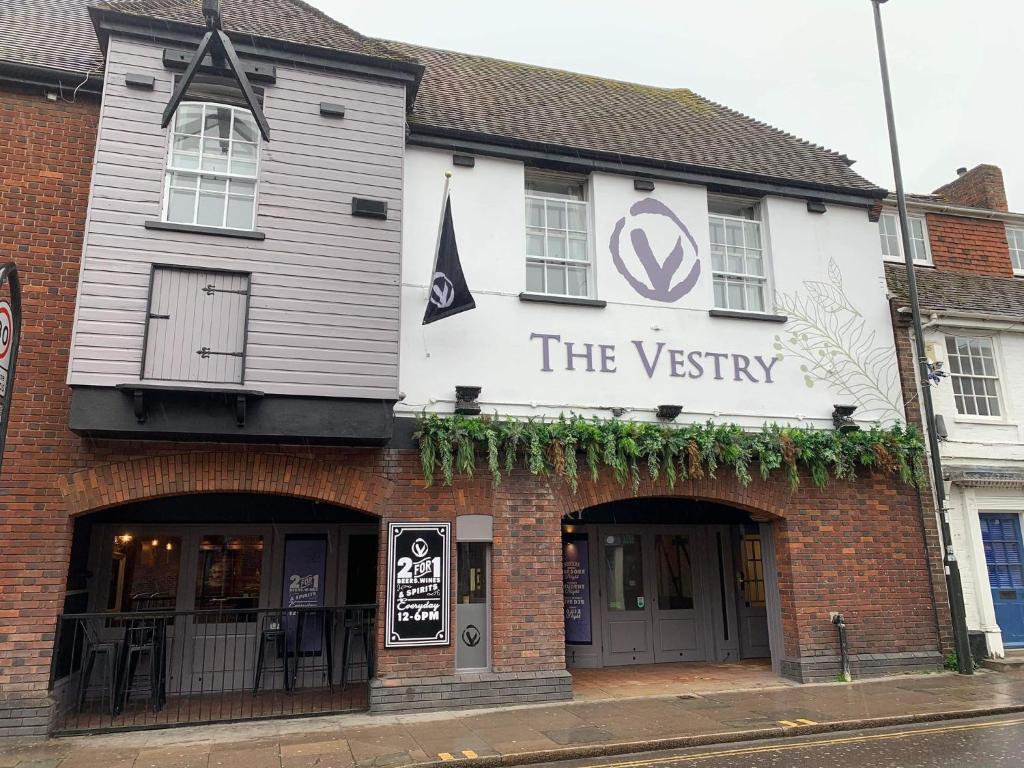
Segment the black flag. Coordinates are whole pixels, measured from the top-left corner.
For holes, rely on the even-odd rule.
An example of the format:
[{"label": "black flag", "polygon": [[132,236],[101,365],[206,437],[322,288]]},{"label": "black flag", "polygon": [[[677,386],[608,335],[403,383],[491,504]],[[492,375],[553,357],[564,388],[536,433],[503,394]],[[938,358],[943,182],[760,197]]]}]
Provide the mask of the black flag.
[{"label": "black flag", "polygon": [[450,201],[450,196],[446,195],[440,234],[426,311],[423,320],[423,325],[475,308],[475,302],[466,282],[461,265],[457,247]]}]

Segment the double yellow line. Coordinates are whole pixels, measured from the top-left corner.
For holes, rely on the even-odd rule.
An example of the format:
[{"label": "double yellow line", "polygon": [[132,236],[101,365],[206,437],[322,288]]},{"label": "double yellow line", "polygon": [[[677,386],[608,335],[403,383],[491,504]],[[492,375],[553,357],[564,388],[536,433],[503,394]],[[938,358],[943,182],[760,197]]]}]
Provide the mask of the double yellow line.
[{"label": "double yellow line", "polygon": [[855,743],[908,738],[923,735],[1004,727],[1024,724],[1024,718],[1008,720],[961,724],[893,732],[877,733],[784,744],[764,744],[759,746],[719,750],[686,755],[670,756],[641,760],[606,763],[596,763],[586,768],[641,768],[645,766],[665,765],[703,760],[731,756],[738,756],[816,748]]}]

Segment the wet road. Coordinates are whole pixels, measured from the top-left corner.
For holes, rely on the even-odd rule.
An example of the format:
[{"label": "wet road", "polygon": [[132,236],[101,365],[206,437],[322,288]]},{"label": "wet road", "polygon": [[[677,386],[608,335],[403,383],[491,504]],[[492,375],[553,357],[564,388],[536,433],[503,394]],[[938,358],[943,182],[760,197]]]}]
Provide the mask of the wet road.
[{"label": "wet road", "polygon": [[723,744],[705,747],[574,761],[556,764],[561,768],[687,768],[694,765],[703,768],[883,768],[996,768],[1024,766],[1024,715],[1006,715],[997,717],[924,724],[764,741]]}]

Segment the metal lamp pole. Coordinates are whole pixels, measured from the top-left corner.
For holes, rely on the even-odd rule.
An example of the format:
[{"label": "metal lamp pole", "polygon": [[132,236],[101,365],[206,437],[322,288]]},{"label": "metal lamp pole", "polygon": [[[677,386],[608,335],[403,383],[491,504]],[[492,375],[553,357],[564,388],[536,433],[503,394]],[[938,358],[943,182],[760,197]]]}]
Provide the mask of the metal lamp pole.
[{"label": "metal lamp pole", "polygon": [[934,427],[934,411],[928,375],[929,371],[910,238],[910,233],[895,124],[880,7],[886,0],[871,0],[872,4],[892,160],[903,249],[920,379],[921,398],[924,414],[934,489],[940,512],[940,531],[943,549],[943,558],[953,629],[954,643],[957,655],[958,671],[962,674],[973,674],[973,664],[967,627],[960,571],[953,549],[938,441]]}]

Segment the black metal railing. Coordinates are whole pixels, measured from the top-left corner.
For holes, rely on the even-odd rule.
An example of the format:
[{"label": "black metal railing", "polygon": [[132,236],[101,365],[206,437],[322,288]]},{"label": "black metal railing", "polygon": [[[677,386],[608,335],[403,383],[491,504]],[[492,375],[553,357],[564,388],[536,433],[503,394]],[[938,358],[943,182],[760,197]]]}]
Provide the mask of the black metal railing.
[{"label": "black metal railing", "polygon": [[150,609],[127,612],[65,614],[59,617],[51,675],[51,691],[57,703],[56,731],[65,732],[129,729],[364,710],[368,705],[367,684],[373,673],[376,605],[350,605],[322,608],[199,610]]}]

